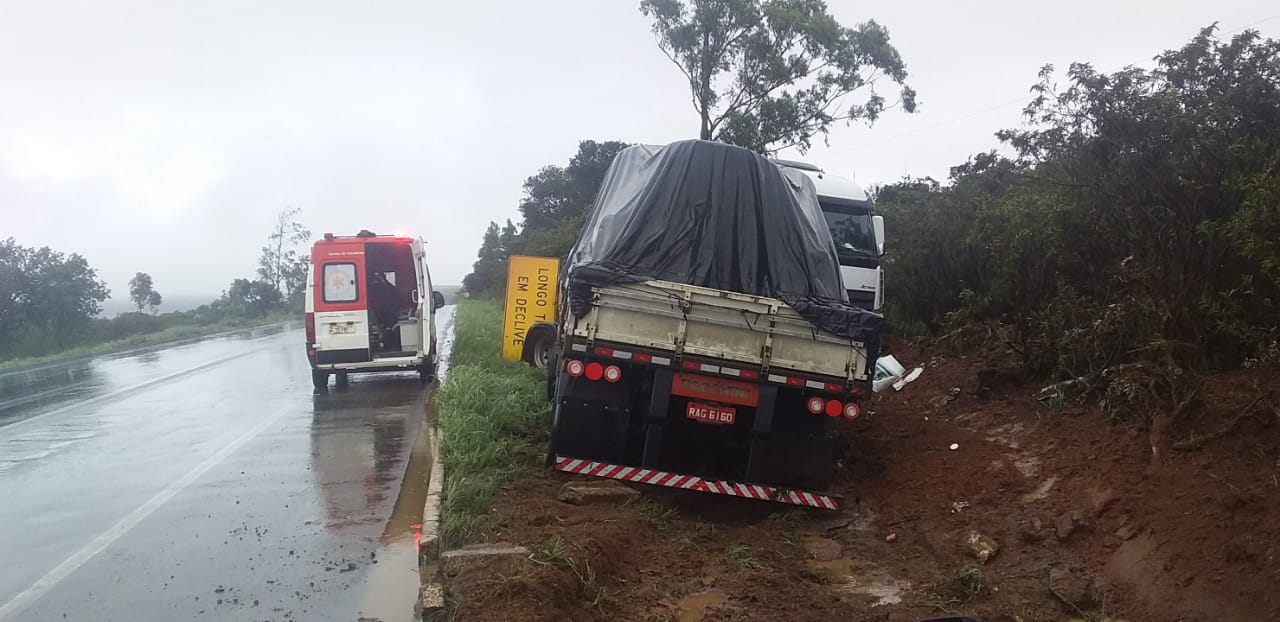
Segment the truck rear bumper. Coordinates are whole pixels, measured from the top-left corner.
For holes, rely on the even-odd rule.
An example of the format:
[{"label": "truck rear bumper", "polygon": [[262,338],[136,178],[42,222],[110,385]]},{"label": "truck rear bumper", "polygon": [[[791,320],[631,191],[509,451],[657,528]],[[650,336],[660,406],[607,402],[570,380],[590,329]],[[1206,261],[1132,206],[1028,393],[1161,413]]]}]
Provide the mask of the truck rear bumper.
[{"label": "truck rear bumper", "polygon": [[839,510],[839,496],[774,486],[705,479],[695,476],[577,459],[556,455],[552,469],[564,472],[695,491],[830,510]]}]

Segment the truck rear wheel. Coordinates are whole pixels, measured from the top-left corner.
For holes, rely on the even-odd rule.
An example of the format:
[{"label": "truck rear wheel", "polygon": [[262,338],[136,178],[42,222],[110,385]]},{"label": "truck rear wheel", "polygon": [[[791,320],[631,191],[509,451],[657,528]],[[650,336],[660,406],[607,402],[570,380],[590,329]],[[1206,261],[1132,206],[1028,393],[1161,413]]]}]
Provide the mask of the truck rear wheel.
[{"label": "truck rear wheel", "polygon": [[548,401],[555,400],[555,388],[558,375],[557,371],[559,368],[559,361],[560,357],[558,353],[553,352],[550,356],[550,361],[547,370],[546,391]]},{"label": "truck rear wheel", "polygon": [[329,381],[329,373],[323,370],[313,369],[312,372],[312,379],[314,388],[318,390],[327,390]]}]

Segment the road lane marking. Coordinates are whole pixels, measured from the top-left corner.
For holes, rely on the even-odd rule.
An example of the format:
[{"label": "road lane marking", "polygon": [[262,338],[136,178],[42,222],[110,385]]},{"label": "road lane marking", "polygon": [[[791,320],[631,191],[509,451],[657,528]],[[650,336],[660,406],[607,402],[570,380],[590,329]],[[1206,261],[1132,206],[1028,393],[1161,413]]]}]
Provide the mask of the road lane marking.
[{"label": "road lane marking", "polygon": [[75,409],[88,406],[115,398],[125,394],[155,385],[184,375],[202,371],[220,364],[256,353],[267,348],[267,345],[256,348],[210,361],[156,378],[138,383],[97,396],[70,404],[5,425],[0,425],[0,432],[7,432],[16,430],[32,422]]},{"label": "road lane marking", "polygon": [[109,546],[118,540],[159,508],[233,453],[281,418],[289,409],[281,409],[220,449],[97,536],[85,546],[73,554],[25,590],[0,607],[0,621],[10,620],[20,611],[40,598],[47,592]]}]

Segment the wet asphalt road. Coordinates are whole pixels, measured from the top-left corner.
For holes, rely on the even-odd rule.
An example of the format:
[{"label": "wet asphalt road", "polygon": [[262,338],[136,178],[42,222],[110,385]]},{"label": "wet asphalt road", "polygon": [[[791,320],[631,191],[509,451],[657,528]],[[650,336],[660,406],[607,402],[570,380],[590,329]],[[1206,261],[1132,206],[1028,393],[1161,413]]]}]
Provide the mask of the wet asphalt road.
[{"label": "wet asphalt road", "polygon": [[[299,329],[273,335],[226,338],[0,379],[0,620],[356,620],[362,617],[389,621],[411,619],[418,584],[413,535],[421,517],[429,457],[421,430],[429,388],[420,385],[415,374],[352,376],[349,388],[316,395],[312,390]],[[447,349],[453,307],[445,307],[436,320],[441,345]]]}]

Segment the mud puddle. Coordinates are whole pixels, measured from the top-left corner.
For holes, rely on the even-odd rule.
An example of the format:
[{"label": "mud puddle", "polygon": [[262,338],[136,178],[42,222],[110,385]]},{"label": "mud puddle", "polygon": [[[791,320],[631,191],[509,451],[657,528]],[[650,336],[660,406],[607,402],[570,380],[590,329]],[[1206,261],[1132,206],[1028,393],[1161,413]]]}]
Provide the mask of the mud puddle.
[{"label": "mud puddle", "polygon": [[870,599],[872,607],[901,604],[904,593],[910,590],[911,586],[909,582],[897,580],[881,571],[873,569],[865,570],[859,569],[853,560],[844,558],[827,561],[808,560],[807,564],[810,570],[841,592]]},{"label": "mud puddle", "polygon": [[408,461],[396,503],[372,560],[360,612],[361,619],[375,619],[381,622],[409,622],[415,620],[414,610],[420,586],[417,543],[420,536],[421,523],[432,459],[429,443],[428,427],[434,416],[424,412],[424,421]]},{"label": "mud puddle", "polygon": [[719,590],[710,590],[689,595],[676,601],[676,622],[701,622],[707,614],[707,610],[713,607],[725,604],[728,599],[727,594]]}]

